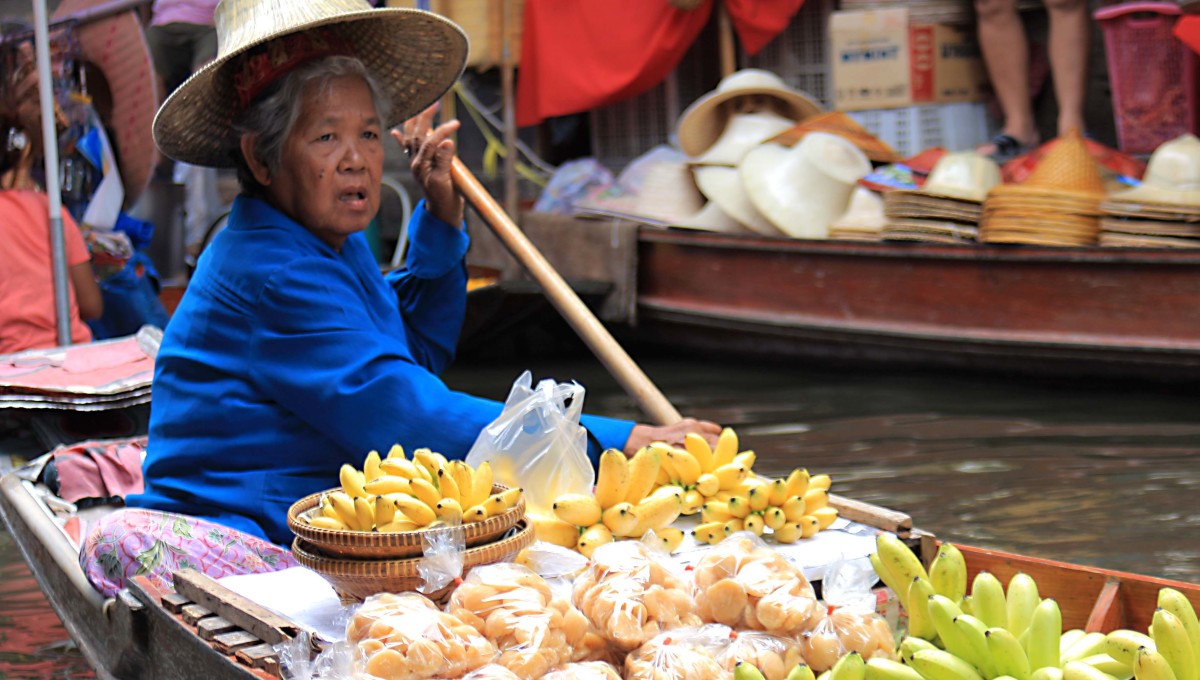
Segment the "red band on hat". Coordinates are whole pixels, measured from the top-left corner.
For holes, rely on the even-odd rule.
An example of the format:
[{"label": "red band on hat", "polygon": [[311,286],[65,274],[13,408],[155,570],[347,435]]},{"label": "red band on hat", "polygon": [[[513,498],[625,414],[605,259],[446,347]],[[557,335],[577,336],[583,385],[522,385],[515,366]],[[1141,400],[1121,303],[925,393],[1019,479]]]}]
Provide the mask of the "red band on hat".
[{"label": "red band on hat", "polygon": [[241,107],[245,108],[268,86],[280,77],[301,64],[315,58],[334,55],[349,55],[353,53],[349,46],[333,31],[327,29],[301,32],[274,39],[244,56],[237,72],[234,76],[234,84]]}]

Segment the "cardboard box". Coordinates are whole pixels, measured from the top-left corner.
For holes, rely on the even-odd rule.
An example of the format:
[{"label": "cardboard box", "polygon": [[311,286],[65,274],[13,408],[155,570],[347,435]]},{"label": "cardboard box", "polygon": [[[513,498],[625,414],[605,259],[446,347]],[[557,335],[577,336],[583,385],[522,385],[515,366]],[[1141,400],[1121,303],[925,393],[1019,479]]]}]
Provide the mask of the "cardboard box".
[{"label": "cardboard box", "polygon": [[[463,28],[470,42],[467,66],[483,70],[498,66],[502,63],[504,49],[506,40],[514,65],[519,65],[521,49],[524,0],[429,0],[428,9],[449,18]],[[387,7],[412,8],[418,7],[418,0],[387,0]],[[509,11],[506,36],[503,30],[505,23],[504,11]]]},{"label": "cardboard box", "polygon": [[829,29],[834,107],[839,110],[860,110],[903,107],[920,104],[981,101],[990,88],[978,47],[973,26],[953,26],[937,24],[910,24],[907,8],[835,12],[830,17]]}]

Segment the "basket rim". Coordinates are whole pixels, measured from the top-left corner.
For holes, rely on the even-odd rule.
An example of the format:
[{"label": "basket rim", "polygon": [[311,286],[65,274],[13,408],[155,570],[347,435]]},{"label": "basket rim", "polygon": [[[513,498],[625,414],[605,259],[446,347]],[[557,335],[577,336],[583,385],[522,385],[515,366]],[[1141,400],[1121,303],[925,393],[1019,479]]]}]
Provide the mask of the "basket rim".
[{"label": "basket rim", "polygon": [[[334,557],[319,554],[319,546],[308,547],[307,541],[298,536],[293,540],[291,548],[294,556],[304,565],[324,575],[341,579],[418,578],[418,565],[424,558],[423,554],[407,558],[385,559],[358,559]],[[466,549],[462,552],[464,569],[499,559],[488,559],[493,556],[499,558],[516,553],[534,541],[534,524],[523,517],[514,527],[519,527],[515,534],[499,541]]]},{"label": "basket rim", "polygon": [[[294,502],[288,509],[287,524],[292,533],[319,547],[324,545],[342,548],[373,549],[390,549],[418,547],[422,544],[422,537],[431,532],[448,531],[451,527],[442,527],[402,532],[388,532],[324,529],[305,524],[298,519],[299,515],[315,507],[324,494],[343,489],[339,486],[310,494]],[[467,542],[502,532],[515,525],[525,514],[525,497],[523,492],[517,504],[505,512],[482,521],[462,525]],[[510,487],[500,484],[493,484],[492,494],[507,491]]]}]

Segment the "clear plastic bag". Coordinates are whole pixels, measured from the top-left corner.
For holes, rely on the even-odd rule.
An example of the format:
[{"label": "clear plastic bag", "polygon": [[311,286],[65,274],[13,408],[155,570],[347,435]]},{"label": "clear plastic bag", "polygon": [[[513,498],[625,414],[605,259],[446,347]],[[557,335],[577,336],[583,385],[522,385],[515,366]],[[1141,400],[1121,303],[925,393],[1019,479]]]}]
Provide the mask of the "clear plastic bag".
[{"label": "clear plastic bag", "polygon": [[495,646],[469,625],[456,617],[440,611],[429,599],[419,594],[410,592],[401,594],[381,593],[367,598],[352,618],[347,628],[347,643],[352,646],[355,665],[361,679],[412,680],[459,677],[494,660],[498,654]]},{"label": "clear plastic bag", "polygon": [[463,676],[462,680],[525,680],[507,668],[499,664],[493,663],[481,667]]},{"label": "clear plastic bag", "polygon": [[839,658],[854,650],[867,659],[880,657],[894,660],[896,643],[892,630],[886,620],[875,611],[876,598],[871,589],[877,578],[874,569],[867,559],[853,560],[839,560],[830,565],[822,582],[824,599],[828,606],[827,613],[812,630],[801,635],[800,640],[804,657],[811,668],[818,672],[830,669]]},{"label": "clear plastic bag", "polygon": [[589,560],[579,552],[543,541],[536,541],[517,555],[515,562],[530,569],[546,580],[555,596],[570,599],[572,595],[574,578],[588,566]]},{"label": "clear plastic bag", "polygon": [[731,634],[729,643],[716,654],[716,661],[727,671],[732,672],[738,662],[745,662],[756,666],[767,680],[784,680],[791,669],[804,661],[800,643],[796,639],[785,638],[759,631],[742,631]]},{"label": "clear plastic bag", "polygon": [[565,599],[555,598],[549,586],[540,576],[523,566],[510,563],[500,563],[475,568],[453,594],[447,607],[448,612],[474,627],[498,648],[501,657],[496,661],[521,677],[535,678],[573,659],[573,651],[606,646],[603,640],[592,632],[589,620]]},{"label": "clear plastic bag", "polygon": [[698,614],[705,621],[723,624],[738,629],[763,630],[785,636],[794,636],[811,629],[821,619],[821,611],[812,588],[800,570],[750,532],[738,532],[713,548],[697,562],[693,573]]},{"label": "clear plastic bag", "polygon": [[598,661],[590,661],[568,664],[561,668],[542,676],[542,680],[621,680],[621,676],[615,667],[606,662]]},{"label": "clear plastic bag", "polygon": [[628,655],[625,660],[625,680],[658,680],[664,678],[683,680],[706,680],[730,676],[716,660],[716,656],[728,643],[731,631],[728,627],[716,625],[688,627],[662,633],[654,637]]},{"label": "clear plastic bag", "polygon": [[586,390],[577,383],[558,383],[549,379],[540,381],[536,387],[531,387],[532,378],[527,370],[514,383],[500,416],[481,431],[465,460],[473,467],[490,460],[496,482],[514,488],[524,488],[528,511],[551,516],[554,499],[565,493],[590,493],[595,480],[594,470],[587,456],[586,430],[579,424]]},{"label": "clear plastic bag", "polygon": [[689,583],[672,572],[668,564],[644,544],[634,541],[621,541],[603,545],[597,548],[588,567],[575,579],[573,602],[589,619],[601,635],[623,651],[633,650],[663,631],[688,626],[698,626],[701,622]]}]

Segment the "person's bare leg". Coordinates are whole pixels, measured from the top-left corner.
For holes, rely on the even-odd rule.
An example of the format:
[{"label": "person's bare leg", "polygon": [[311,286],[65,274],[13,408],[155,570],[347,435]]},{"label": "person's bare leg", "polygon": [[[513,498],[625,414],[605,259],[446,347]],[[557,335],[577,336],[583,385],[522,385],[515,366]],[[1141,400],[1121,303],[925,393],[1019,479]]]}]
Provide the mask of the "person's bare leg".
[{"label": "person's bare leg", "polygon": [[[975,0],[978,23],[979,42],[989,77],[1000,104],[1004,120],[1001,132],[1012,137],[1023,145],[1037,144],[1038,136],[1029,88],[1029,48],[1023,25],[1016,8],[1016,0]],[[979,153],[990,154],[996,150],[991,144],[978,148]]]},{"label": "person's bare leg", "polygon": [[1060,135],[1073,128],[1085,133],[1084,108],[1087,82],[1090,30],[1090,21],[1085,0],[1045,0],[1049,16],[1049,50],[1051,70],[1058,107],[1058,131]]}]

